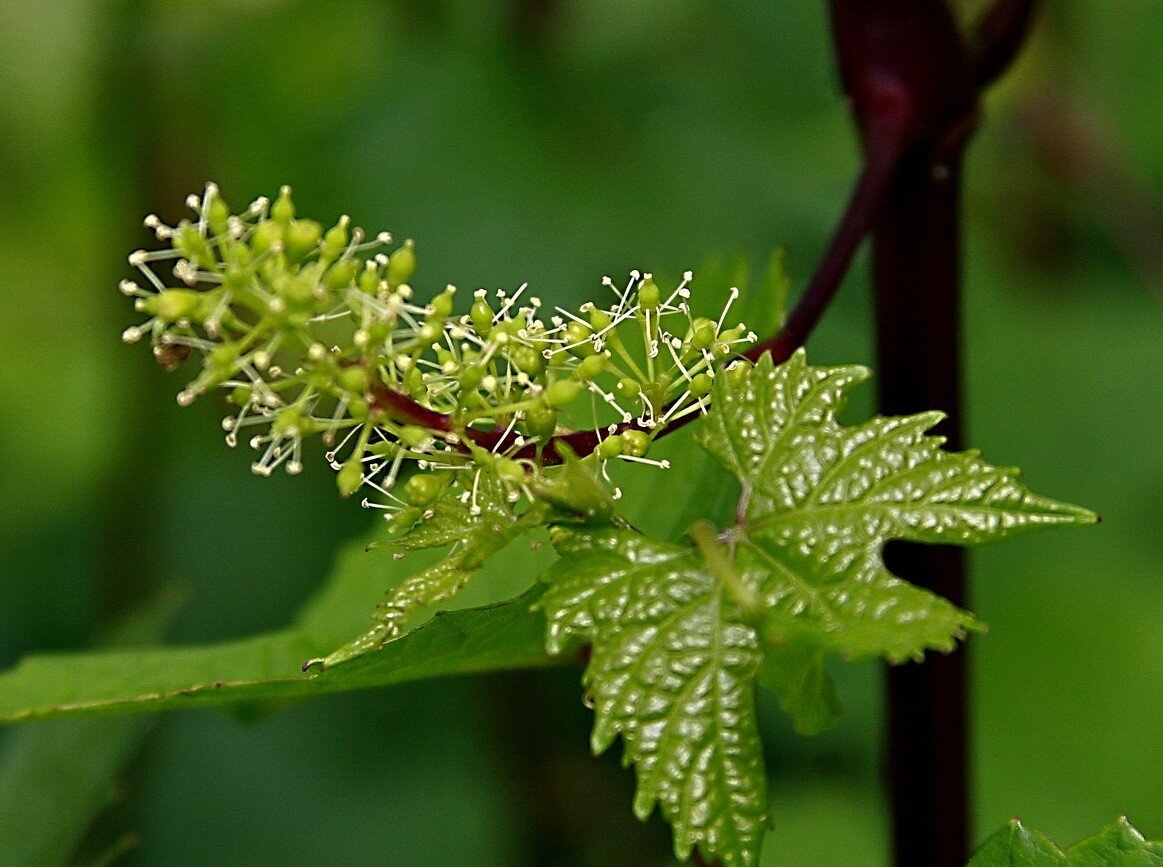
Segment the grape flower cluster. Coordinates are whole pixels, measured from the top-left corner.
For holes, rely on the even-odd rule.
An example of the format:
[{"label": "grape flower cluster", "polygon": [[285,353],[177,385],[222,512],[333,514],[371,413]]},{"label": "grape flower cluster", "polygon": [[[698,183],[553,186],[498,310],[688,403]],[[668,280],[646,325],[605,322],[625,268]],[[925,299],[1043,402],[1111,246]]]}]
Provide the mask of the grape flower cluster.
[{"label": "grape flower cluster", "polygon": [[170,227],[151,214],[144,222],[167,247],[129,255],[143,282],[123,281],[120,287],[147,319],[124,330],[126,343],[148,338],[159,363],[172,370],[198,352],[202,367],[176,398],[184,407],[211,389],[224,388],[235,410],[222,421],[230,447],[245,441],[257,454],[251,469],[264,477],[280,467],[293,474],[303,470],[303,440],[320,434],[344,497],[366,487],[375,493],[363,504],[414,520],[450,488],[475,514],[482,472],[502,481],[510,504],[533,498],[529,480],[573,451],[592,453],[603,475],[609,460],[667,465],[647,457],[657,434],[706,410],[717,368],[756,339],[742,324],[725,327],[735,289],[717,320],[691,314],[689,271],[677,286],[665,292],[650,275],[635,271],[621,288],[605,277],[612,303],[546,311],[524,284],[514,292],[476,290],[466,313],[456,313],[457,289],[451,285],[420,304],[410,284],[417,264],[412,240],[396,245],[386,231],[369,238],[344,215],[330,228],[298,216],[288,186],[272,202],[263,196],[234,214],[214,184],[186,199],[194,215]]}]

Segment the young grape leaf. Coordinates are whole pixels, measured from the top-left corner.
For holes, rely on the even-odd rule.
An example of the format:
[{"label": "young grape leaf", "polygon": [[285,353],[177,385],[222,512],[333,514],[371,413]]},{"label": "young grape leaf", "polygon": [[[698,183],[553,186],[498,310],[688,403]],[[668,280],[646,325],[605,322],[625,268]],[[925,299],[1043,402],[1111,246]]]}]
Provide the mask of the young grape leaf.
[{"label": "young grape leaf", "polygon": [[762,760],[753,707],[754,680],[771,685],[802,731],[817,731],[834,722],[840,705],[822,659],[829,650],[851,657],[881,655],[900,663],[932,649],[950,650],[966,631],[979,627],[971,614],[890,574],[880,556],[886,541],[978,543],[1042,526],[1094,521],[1092,513],[1036,496],[1017,483],[1015,471],[996,469],[970,453],[944,453],[941,438],[927,435],[941,415],[932,413],[843,427],[835,420],[848,388],[869,375],[862,367],[812,368],[801,351],[778,369],[770,359],[720,375],[700,442],[739,478],[743,490],[736,524],[716,541],[713,532],[690,531],[698,546],[658,543],[629,528],[556,529],[553,540],[562,559],[544,578],[549,652],[560,653],[575,638],[593,645],[584,680],[596,710],[593,749],[601,753],[621,734],[627,761],[638,769],[637,814],[645,817],[656,804],[674,827],[676,855],[685,859],[695,845],[727,866],[756,864],[767,815]]},{"label": "young grape leaf", "polygon": [[943,438],[926,434],[943,417],[938,413],[874,420],[848,428],[835,420],[850,386],[869,377],[868,369],[857,366],[827,368],[809,366],[802,349],[777,368],[766,355],[753,367],[718,376],[712,408],[698,437],[741,481],[740,524],[730,532],[738,547],[737,566],[762,577],[760,591],[777,633],[853,657],[882,655],[894,662],[920,658],[927,649],[950,650],[966,631],[980,627],[972,616],[933,594],[898,579],[884,567],[881,552],[888,540],[968,545],[980,543],[1047,526],[1096,521],[1092,512],[1034,495],[1019,483],[1017,470],[993,468],[974,452],[942,452]]},{"label": "young grape leaf", "polygon": [[407,621],[424,608],[448,600],[457,594],[489,558],[524,533],[540,525],[540,513],[532,509],[520,518],[510,508],[505,487],[496,474],[478,472],[472,491],[460,496],[449,493],[439,498],[416,524],[391,540],[391,544],[410,549],[429,548],[452,544],[450,552],[435,564],[409,577],[393,588],[387,601],[378,606],[369,630],[318,661],[326,669],[380,648],[388,641],[400,635]]},{"label": "young grape leaf", "polygon": [[636,764],[638,779],[634,812],[644,820],[658,803],[665,818],[674,826],[676,857],[686,859],[695,845],[728,867],[755,865],[768,816],[761,746],[754,714],[754,677],[761,658],[755,631],[742,620],[736,605],[716,574],[691,547],[653,541],[628,528],[558,529],[553,541],[562,559],[542,578],[549,586],[540,604],[548,617],[548,647],[552,654],[560,654],[574,638],[592,643],[592,654],[584,678],[596,715],[591,744],[595,753],[604,752],[620,734],[625,742],[624,762]]},{"label": "young grape leaf", "polygon": [[1096,835],[1079,843],[1063,852],[1052,842],[1041,834],[1028,830],[1016,819],[986,839],[970,861],[968,867],[1096,867],[1163,867],[1163,842],[1149,842],[1123,817],[1109,825]]}]

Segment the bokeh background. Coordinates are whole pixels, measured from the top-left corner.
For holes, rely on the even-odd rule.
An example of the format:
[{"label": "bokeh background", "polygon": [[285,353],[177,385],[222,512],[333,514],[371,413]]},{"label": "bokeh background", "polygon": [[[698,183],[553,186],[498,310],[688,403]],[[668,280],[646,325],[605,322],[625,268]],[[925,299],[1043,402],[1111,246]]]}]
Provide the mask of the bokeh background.
[{"label": "bokeh background", "polygon": [[[299,479],[250,477],[247,456],[225,448],[213,399],[180,411],[172,398],[181,384],[117,338],[133,316],[115,284],[130,275],[124,254],[151,241],[139,221],[150,210],[174,220],[185,196],[213,178],[236,204],[292,183],[301,212],[328,221],[339,214],[419,240],[421,288],[533,285],[544,298],[575,304],[599,289],[599,277],[641,267],[669,274],[741,251],[759,260],[783,244],[798,291],[845,200],[858,153],[831,62],[823,3],[758,0],[332,0],[5,0],[0,5],[0,668],[33,651],[85,647],[111,618],[165,582],[186,589],[170,641],[209,643],[282,625],[326,575],[337,548],[367,528],[371,516],[338,499],[321,459]],[[1097,509],[1103,525],[1016,541],[975,555],[975,607],[992,629],[972,646],[979,833],[1015,815],[1067,844],[1124,812],[1149,835],[1163,836],[1163,316],[1163,63],[1163,5],[1155,0],[1053,0],[1015,74],[994,94],[968,170],[967,354],[970,440],[997,463],[1022,465],[1036,490]],[[78,864],[112,851],[125,864],[669,864],[666,828],[629,817],[631,778],[614,756],[590,760],[576,669],[437,682],[319,700],[246,723],[207,711],[158,717],[109,772],[104,807],[73,818],[89,827]],[[836,668],[848,713],[834,732],[800,739],[772,707],[764,707],[774,820],[764,864],[885,865],[888,832],[881,778],[882,698],[877,665]],[[816,362],[871,361],[867,270],[862,259],[811,346]],[[0,730],[0,766],[15,735]]]}]

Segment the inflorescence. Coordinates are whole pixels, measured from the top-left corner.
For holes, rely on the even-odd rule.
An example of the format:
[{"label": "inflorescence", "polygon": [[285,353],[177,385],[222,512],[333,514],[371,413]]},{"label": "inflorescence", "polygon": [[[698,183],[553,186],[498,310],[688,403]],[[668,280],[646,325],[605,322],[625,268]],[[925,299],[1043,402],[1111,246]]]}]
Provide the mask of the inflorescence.
[{"label": "inflorescence", "polygon": [[344,497],[367,485],[379,496],[363,503],[396,514],[421,512],[451,487],[473,511],[482,470],[501,478],[512,504],[532,496],[529,478],[559,460],[570,435],[583,430],[602,471],[610,459],[666,465],[647,456],[656,435],[706,410],[717,367],[756,339],[743,325],[725,326],[735,289],[718,319],[693,316],[689,303],[691,274],[665,293],[649,275],[634,271],[622,288],[604,279],[615,300],[606,308],[587,302],[576,313],[557,307],[545,317],[542,302],[523,286],[513,292],[476,290],[467,313],[454,313],[457,290],[451,285],[421,305],[409,284],[417,263],[412,240],[396,246],[387,232],[370,239],[345,216],[330,228],[297,216],[288,186],[272,203],[263,196],[235,215],[212,184],[186,201],[196,216],[170,227],[151,214],[144,222],[168,248],[129,255],[145,282],[123,281],[121,289],[149,319],[124,331],[126,343],[149,337],[159,364],[174,370],[194,352],[201,353],[202,369],[177,396],[184,407],[212,388],[225,388],[237,410],[222,421],[230,447],[244,440],[259,454],[251,469],[264,477],[280,466],[292,474],[303,470],[303,439],[320,434]]}]

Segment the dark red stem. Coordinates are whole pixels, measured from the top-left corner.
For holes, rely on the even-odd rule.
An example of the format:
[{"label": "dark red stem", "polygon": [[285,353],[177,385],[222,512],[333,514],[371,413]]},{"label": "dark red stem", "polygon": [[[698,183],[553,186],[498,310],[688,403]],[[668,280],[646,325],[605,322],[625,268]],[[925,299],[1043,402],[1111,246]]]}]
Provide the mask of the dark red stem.
[{"label": "dark red stem", "polygon": [[[998,0],[966,41],[945,0],[831,0],[832,18],[843,83],[862,134],[868,162],[878,158],[886,121],[883,95],[886,80],[903,90],[914,111],[896,132],[904,143],[873,225],[873,271],[881,410],[887,414],[906,414],[936,407],[949,413],[944,432],[955,448],[960,438],[960,189],[963,148],[975,128],[980,91],[1009,65],[1023,41],[1035,3]],[[923,663],[888,670],[888,768],[896,864],[906,867],[962,867],[971,843],[966,667],[964,649],[945,656],[930,655]],[[895,573],[962,606],[966,599],[965,561],[959,548],[893,544],[885,557]]]}]

